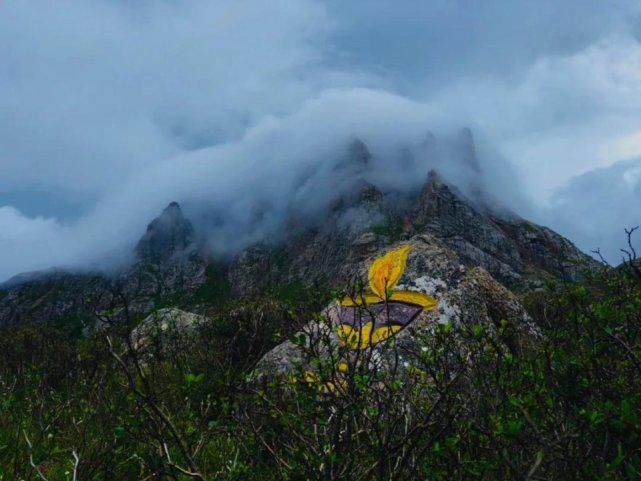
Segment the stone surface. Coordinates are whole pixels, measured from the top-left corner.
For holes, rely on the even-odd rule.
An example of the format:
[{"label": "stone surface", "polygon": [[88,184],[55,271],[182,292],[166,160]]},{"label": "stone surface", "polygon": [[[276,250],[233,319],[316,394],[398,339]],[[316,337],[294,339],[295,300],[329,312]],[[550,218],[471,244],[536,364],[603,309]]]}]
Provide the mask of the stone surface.
[{"label": "stone surface", "polygon": [[152,221],[136,247],[134,262],[108,275],[95,273],[73,273],[58,269],[18,276],[0,287],[0,326],[4,326],[31,323],[35,324],[64,321],[90,327],[94,325],[101,312],[108,310],[124,296],[128,301],[131,315],[144,314],[153,310],[157,301],[181,293],[186,299],[205,283],[208,259],[201,252],[196,242],[193,226],[183,215],[177,203],[171,203],[160,216]]},{"label": "stone surface", "polygon": [[189,335],[200,325],[206,321],[205,317],[178,309],[174,308],[164,308],[154,312],[147,317],[131,332],[130,337],[133,348],[139,351],[144,351],[149,350],[152,345],[161,350],[187,348],[188,346]]},{"label": "stone surface", "polygon": [[[466,267],[454,251],[433,235],[421,234],[380,249],[371,256],[358,263],[351,264],[349,268],[353,269],[353,278],[366,282],[368,269],[374,259],[393,249],[408,245],[412,247],[408,257],[405,271],[395,289],[418,291],[431,296],[438,301],[438,307],[432,310],[424,310],[412,316],[405,328],[395,335],[393,342],[403,346],[404,351],[420,349],[418,339],[438,324],[452,324],[455,329],[470,328],[477,324],[485,325],[490,331],[497,332],[504,324],[506,334],[499,340],[516,353],[541,337],[540,332],[516,296],[481,267]],[[289,340],[268,353],[257,366],[257,371],[265,376],[290,372],[297,363],[305,362],[305,351]],[[332,351],[331,345],[338,345],[335,329],[345,321],[344,307],[332,302],[325,310],[323,323],[312,322],[301,332],[310,343],[322,333],[330,340],[327,350]],[[374,346],[374,350],[385,350],[389,346]]]},{"label": "stone surface", "polygon": [[[479,266],[516,293],[539,287],[544,279],[550,277],[578,279],[583,268],[597,268],[597,262],[577,249],[571,242],[550,230],[505,212],[497,212],[483,204],[483,196],[472,188],[472,200],[442,181],[436,172],[426,173],[426,181],[421,192],[404,194],[382,191],[364,179],[373,157],[364,141],[354,139],[347,147],[344,155],[335,165],[336,197],[317,223],[291,215],[276,242],[256,244],[243,250],[221,268],[234,295],[251,297],[273,288],[301,283],[317,289],[343,288],[352,284],[357,269],[379,252],[401,241],[415,241],[423,235],[447,265],[452,256],[469,270]],[[130,298],[132,313],[143,314],[151,312],[160,300],[178,298],[189,307],[190,296],[206,283],[209,255],[198,242],[195,230],[176,203],[171,203],[149,226],[135,248],[134,262],[111,276],[54,271],[25,274],[0,287],[0,325],[48,322],[74,319],[88,322],[96,313],[108,308],[117,292]],[[460,133],[459,153],[468,170],[475,172],[480,169],[471,132],[465,130]],[[430,257],[430,269],[437,269],[439,260],[426,254],[421,262]],[[435,140],[429,134],[424,147],[429,150]]]}]

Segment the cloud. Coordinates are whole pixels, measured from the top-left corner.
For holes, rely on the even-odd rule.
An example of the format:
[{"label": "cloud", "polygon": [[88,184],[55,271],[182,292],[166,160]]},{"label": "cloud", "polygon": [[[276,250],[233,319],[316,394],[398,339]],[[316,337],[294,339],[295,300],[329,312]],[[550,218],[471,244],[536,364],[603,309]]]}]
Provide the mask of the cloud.
[{"label": "cloud", "polygon": [[193,0],[182,2],[114,2],[91,0],[81,3],[64,0],[39,2],[37,6],[27,2],[4,2],[0,7],[0,56],[3,66],[0,78],[0,143],[4,146],[0,155],[0,190],[27,188],[36,185],[51,189],[88,192],[98,198],[129,174],[185,151],[240,137],[246,128],[267,114],[287,113],[319,88],[356,82],[356,74],[335,71],[322,66],[326,53],[316,40],[330,30],[332,23],[321,4],[308,0],[277,0],[267,3],[257,0],[208,2]]},{"label": "cloud", "polygon": [[[20,271],[54,265],[84,265],[130,249],[148,221],[171,200],[181,201],[198,217],[206,208],[225,225],[209,230],[211,244],[222,252],[271,234],[293,204],[311,216],[333,196],[338,180],[333,166],[353,137],[362,137],[375,155],[369,177],[391,189],[415,189],[432,161],[416,151],[417,163],[411,169],[397,167],[403,145],[417,149],[429,129],[448,139],[460,126],[472,126],[478,141],[486,190],[528,215],[589,246],[594,215],[572,207],[589,187],[554,194],[575,176],[613,164],[638,153],[641,54],[638,4],[626,1],[521,2],[498,0],[480,3],[359,0],[348,2],[309,0],[222,0],[218,2],[151,0],[132,2],[89,0],[82,2],[41,0],[38,4],[10,1],[0,4],[0,187],[0,230],[6,233],[0,251],[0,279]],[[466,183],[466,171],[449,158],[439,166],[454,180]],[[558,214],[559,198],[576,199],[562,204],[577,217]],[[623,202],[604,189],[605,202]],[[608,228],[629,220],[615,215]]]},{"label": "cloud", "polygon": [[[618,162],[611,166],[598,169],[576,177],[555,193],[550,206],[542,215],[548,219],[551,226],[563,230],[571,238],[576,239],[580,247],[588,251],[599,249],[609,263],[618,264],[622,258],[621,248],[628,249],[627,238],[624,230],[641,225],[641,215],[636,207],[641,201],[641,158]],[[641,239],[637,231],[632,238],[635,249],[641,248]]]},{"label": "cloud", "polygon": [[[27,218],[13,207],[5,206],[0,208],[0,252],[2,252],[2,261],[0,265],[0,279],[6,279],[11,275],[20,272],[47,268],[51,266],[52,261],[60,254],[61,242],[64,237],[62,226],[54,219],[38,217],[34,218]],[[62,257],[57,257],[62,261],[69,260]]]},{"label": "cloud", "polygon": [[433,101],[457,118],[469,118],[481,125],[498,150],[509,159],[530,201],[520,212],[535,221],[548,225],[571,239],[587,252],[597,248],[612,262],[620,261],[620,248],[626,243],[624,228],[641,224],[641,215],[629,206],[641,202],[641,187],[638,182],[638,162],[631,160],[641,155],[641,119],[638,115],[641,105],[641,43],[631,35],[608,35],[583,49],[568,55],[553,55],[538,59],[516,77],[498,79],[492,77],[463,79],[439,93]]},{"label": "cloud", "polygon": [[605,38],[587,48],[569,55],[557,55],[540,58],[517,76],[507,79],[488,77],[463,79],[444,90],[437,96],[437,102],[462,118],[469,118],[482,125],[504,154],[515,162],[522,174],[527,177],[531,193],[537,196],[537,201],[545,200],[557,188],[574,176],[621,160],[621,147],[614,153],[611,148],[612,142],[637,131],[641,126],[637,113],[641,104],[641,44],[630,36],[615,36]]},{"label": "cloud", "polygon": [[[273,232],[290,212],[314,218],[343,189],[350,189],[352,178],[347,178],[343,169],[349,145],[355,138],[362,139],[374,155],[363,175],[384,190],[408,191],[420,189],[430,167],[443,160],[424,156],[421,150],[429,131],[447,140],[457,128],[455,121],[425,105],[380,90],[364,89],[333,89],[305,102],[300,109],[286,116],[267,118],[246,132],[243,138],[178,156],[136,174],[99,202],[94,212],[80,222],[85,232],[103,231],[99,237],[108,245],[119,242],[132,242],[140,233],[140,227],[170,201],[175,199],[220,217],[215,248],[227,253]],[[413,149],[417,162],[410,167],[401,164],[404,149]],[[444,167],[445,175],[457,176],[462,169]],[[262,223],[256,221],[256,212],[261,212],[265,219]]]}]

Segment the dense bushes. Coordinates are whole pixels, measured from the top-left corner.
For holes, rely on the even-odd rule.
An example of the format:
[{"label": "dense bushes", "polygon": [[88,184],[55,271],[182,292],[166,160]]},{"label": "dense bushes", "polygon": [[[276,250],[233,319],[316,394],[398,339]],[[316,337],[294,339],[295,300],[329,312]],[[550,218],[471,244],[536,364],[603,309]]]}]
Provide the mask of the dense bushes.
[{"label": "dense bushes", "polygon": [[581,283],[550,283],[544,291],[530,294],[525,301],[544,335],[535,350],[513,353],[485,326],[440,326],[420,340],[420,349],[398,353],[393,343],[386,347],[394,369],[373,370],[362,359],[319,356],[319,344],[309,350],[313,374],[303,365],[293,375],[261,384],[248,380],[255,363],[268,349],[294,334],[311,315],[306,306],[261,299],[231,304],[213,314],[210,320],[188,339],[188,350],[133,353],[119,325],[84,336],[63,326],[13,328],[0,333],[0,480],[20,479],[77,480],[197,479],[258,480],[275,479],[420,480],[463,479],[641,479],[641,285],[630,267],[592,273]]}]

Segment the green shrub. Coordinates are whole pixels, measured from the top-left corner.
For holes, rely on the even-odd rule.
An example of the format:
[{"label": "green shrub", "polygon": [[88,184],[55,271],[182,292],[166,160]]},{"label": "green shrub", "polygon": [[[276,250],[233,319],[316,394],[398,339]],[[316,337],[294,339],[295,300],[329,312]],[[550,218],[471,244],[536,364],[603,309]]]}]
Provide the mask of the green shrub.
[{"label": "green shrub", "polygon": [[[633,270],[622,268],[589,273],[581,283],[549,282],[544,292],[530,293],[525,302],[544,335],[533,350],[515,354],[482,326],[459,329],[446,325],[422,336],[415,351],[397,351],[394,342],[385,347],[391,360],[400,355],[400,369],[372,369],[365,350],[355,357],[335,349],[327,356],[327,338],[304,344],[308,363],[299,365],[290,376],[276,377],[262,385],[247,379],[263,354],[298,331],[318,307],[303,295],[282,295],[282,300],[266,297],[215,304],[208,321],[185,340],[188,349],[136,353],[127,342],[126,322],[82,336],[77,321],[48,326],[7,328],[0,331],[0,480],[37,479],[36,468],[49,480],[70,480],[75,468],[79,480],[199,479],[242,480],[364,479],[373,480],[528,479],[641,480],[641,286]],[[200,301],[223,297],[227,288],[214,277]],[[198,472],[190,477],[179,470]]]}]

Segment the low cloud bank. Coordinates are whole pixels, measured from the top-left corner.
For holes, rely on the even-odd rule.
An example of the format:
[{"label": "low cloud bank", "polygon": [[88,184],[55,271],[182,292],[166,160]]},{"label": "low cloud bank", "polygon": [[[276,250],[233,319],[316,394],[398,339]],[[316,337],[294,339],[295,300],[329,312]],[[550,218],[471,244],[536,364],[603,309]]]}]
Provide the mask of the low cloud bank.
[{"label": "low cloud bank", "polygon": [[[458,145],[461,125],[424,104],[377,90],[363,89],[329,90],[306,103],[297,111],[287,116],[268,118],[251,128],[242,139],[183,154],[136,172],[101,200],[89,214],[74,222],[62,224],[52,219],[28,219],[12,208],[6,208],[0,224],[19,227],[4,230],[12,235],[0,235],[0,251],[17,260],[12,264],[3,264],[0,277],[11,275],[19,266],[23,270],[46,268],[53,263],[75,267],[100,263],[100,258],[113,260],[130,251],[148,221],[160,212],[169,201],[177,200],[193,212],[208,216],[198,227],[207,232],[212,249],[219,255],[230,255],[253,242],[277,235],[287,217],[292,214],[314,220],[337,195],[353,187],[354,175],[349,164],[349,146],[358,139],[365,143],[372,156],[359,175],[386,191],[407,192],[420,190],[430,169],[435,168],[465,191],[472,178],[491,192],[503,181],[495,172],[509,172],[509,165],[499,157],[480,156],[481,177],[450,147]],[[503,200],[518,200],[518,189],[513,182],[511,190],[501,189]],[[24,252],[32,253],[27,263],[22,256]],[[483,141],[477,143],[483,153]]]},{"label": "low cloud bank", "polygon": [[[432,165],[464,189],[474,175],[450,153],[428,156],[420,150],[429,131],[446,143],[464,126],[473,128],[482,169],[481,185],[494,197],[530,219],[549,225],[588,250],[598,247],[616,261],[623,227],[641,223],[633,207],[641,198],[635,167],[624,161],[641,155],[641,77],[640,8],[636,2],[621,0],[604,5],[599,1],[537,2],[484,1],[482,7],[444,1],[346,2],[308,0],[143,2],[44,0],[36,6],[27,2],[0,3],[0,191],[0,280],[27,270],[59,266],[78,268],[126,256],[146,225],[169,202],[176,199],[195,214],[211,213],[204,225],[213,249],[225,254],[273,233],[292,207],[311,218],[345,185],[345,174],[334,168],[353,138],[363,139],[374,156],[366,176],[387,190],[416,190]],[[409,148],[416,161],[403,162]]]}]

